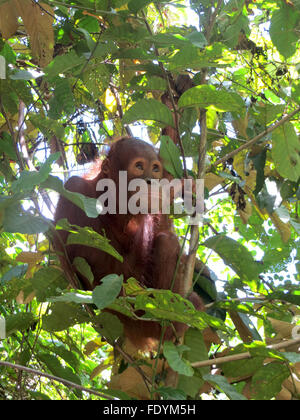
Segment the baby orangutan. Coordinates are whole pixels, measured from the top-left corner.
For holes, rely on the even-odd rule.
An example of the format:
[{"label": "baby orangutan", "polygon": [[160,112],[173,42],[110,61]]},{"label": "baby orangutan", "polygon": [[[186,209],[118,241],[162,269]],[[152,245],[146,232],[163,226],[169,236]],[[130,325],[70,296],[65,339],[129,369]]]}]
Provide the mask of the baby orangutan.
[{"label": "baby orangutan", "polygon": [[[106,253],[96,249],[80,245],[70,245],[66,246],[68,257],[72,264],[76,257],[84,258],[90,266],[95,278],[93,286],[81,275],[77,273],[85,290],[91,290],[101,283],[101,279],[108,275],[113,274],[123,275],[125,280],[133,277],[146,287],[156,289],[171,289],[172,284],[180,252],[180,243],[173,231],[171,220],[167,214],[119,214],[120,204],[117,199],[117,214],[101,214],[95,219],[88,218],[83,211],[65,198],[61,197],[58,204],[54,222],[67,218],[70,224],[82,227],[90,227],[101,235],[104,231],[111,244],[124,258],[123,264]],[[114,181],[117,188],[117,197],[119,197],[119,171],[127,171],[127,182],[138,179],[145,180],[149,186],[149,196],[151,196],[151,181],[171,177],[165,171],[156,151],[152,146],[140,140],[132,138],[124,138],[112,145],[107,157],[103,162],[99,171],[92,180],[90,175],[86,177],[73,177],[68,180],[65,186],[67,190],[80,193],[88,197],[98,199],[101,193],[97,189],[98,182],[105,179]],[[150,350],[161,336],[161,325],[155,322],[139,321],[117,314],[124,326],[125,335],[139,350]],[[179,268],[172,291],[182,295],[183,286],[182,269]],[[196,309],[203,310],[203,304],[198,295],[194,292],[188,297]],[[187,327],[181,324],[173,323],[177,332],[180,336]],[[174,331],[169,327],[165,334],[165,339],[171,339]],[[68,232],[59,231],[62,240],[66,245]],[[184,264],[184,255],[179,264]]]}]

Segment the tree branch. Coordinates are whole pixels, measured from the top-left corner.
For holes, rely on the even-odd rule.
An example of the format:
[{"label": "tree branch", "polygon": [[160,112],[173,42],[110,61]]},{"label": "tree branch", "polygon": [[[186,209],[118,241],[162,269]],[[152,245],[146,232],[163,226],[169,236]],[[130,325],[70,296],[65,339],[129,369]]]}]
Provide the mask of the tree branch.
[{"label": "tree branch", "polygon": [[[247,353],[243,353],[230,356],[223,357],[215,359],[198,362],[193,363],[190,365],[194,368],[199,368],[212,366],[219,365],[230,362],[251,359],[252,355],[248,352]],[[285,341],[275,345],[267,346],[267,349],[274,350],[282,350],[293,346],[299,344],[300,346],[300,338],[299,338],[291,340]]]},{"label": "tree branch", "polygon": [[116,399],[112,397],[109,395],[104,394],[106,393],[101,393],[97,391],[90,389],[69,381],[40,371],[30,368],[16,364],[11,363],[2,361],[0,361],[0,366],[3,366],[21,371],[27,372],[27,373],[42,377],[44,377],[57,382],[61,383],[67,387],[70,388],[77,389],[100,397],[109,400],[114,400]]},{"label": "tree branch", "polygon": [[296,115],[300,112],[300,107],[299,107],[291,113],[286,116],[276,123],[270,126],[264,131],[260,134],[249,141],[237,149],[218,160],[209,168],[208,168],[206,172],[211,172],[212,169],[226,162],[231,158],[235,156],[242,151],[248,149],[255,144],[260,140],[275,130],[283,125],[290,120]]}]

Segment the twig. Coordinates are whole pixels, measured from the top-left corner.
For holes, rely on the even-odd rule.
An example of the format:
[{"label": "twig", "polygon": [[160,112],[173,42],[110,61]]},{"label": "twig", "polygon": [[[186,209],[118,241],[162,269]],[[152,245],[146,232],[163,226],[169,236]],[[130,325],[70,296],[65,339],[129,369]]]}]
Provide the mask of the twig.
[{"label": "twig", "polygon": [[0,365],[21,371],[22,371],[35,375],[42,377],[44,377],[57,382],[61,383],[69,388],[72,388],[95,395],[108,400],[115,400],[115,398],[111,397],[111,396],[101,392],[101,393],[97,391],[90,389],[69,381],[40,371],[20,365],[2,361],[0,361]]},{"label": "twig", "polygon": [[17,141],[20,145],[21,150],[23,157],[25,160],[27,165],[30,170],[36,172],[36,169],[33,164],[29,156],[24,132],[25,116],[25,105],[23,101],[20,101],[19,106],[18,130]]},{"label": "twig", "polygon": [[[114,83],[110,83],[110,88],[116,100],[117,106],[118,111],[120,120],[122,120],[124,115],[122,105],[121,100],[118,89],[112,84]],[[125,127],[127,133],[129,137],[134,137],[132,132],[129,126],[127,124]]]},{"label": "twig", "polygon": [[[215,359],[198,362],[192,363],[191,367],[198,368],[213,366],[236,361],[249,359],[253,358],[249,351],[248,353],[243,353],[230,356],[223,357]],[[281,350],[299,344],[300,346],[300,338],[299,338],[291,340],[285,341],[275,345],[268,346],[265,348],[272,350]]]},{"label": "twig", "polygon": [[213,14],[212,15],[208,26],[206,32],[206,38],[209,44],[211,37],[213,28],[216,22],[216,19],[219,11],[223,4],[223,0],[219,0],[218,3],[218,4],[215,9]]},{"label": "twig", "polygon": [[207,172],[211,172],[212,169],[226,162],[231,158],[235,156],[242,151],[248,149],[255,144],[260,140],[275,130],[280,127],[293,118],[296,114],[300,113],[300,108],[299,106],[296,110],[286,116],[276,123],[270,126],[260,134],[255,137],[246,143],[217,161],[207,169]]}]

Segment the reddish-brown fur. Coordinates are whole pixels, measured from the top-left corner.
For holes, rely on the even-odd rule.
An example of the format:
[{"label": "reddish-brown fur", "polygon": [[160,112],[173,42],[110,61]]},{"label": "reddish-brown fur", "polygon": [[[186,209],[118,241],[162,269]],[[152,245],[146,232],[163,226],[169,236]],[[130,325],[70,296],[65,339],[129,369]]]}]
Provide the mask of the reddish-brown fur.
[{"label": "reddish-brown fur", "polygon": [[[101,215],[96,219],[89,219],[84,212],[63,197],[60,197],[55,217],[55,221],[66,218],[72,224],[83,227],[88,226],[101,234],[105,233],[112,245],[124,258],[124,264],[109,255],[96,249],[77,245],[67,246],[67,253],[71,262],[77,257],[85,258],[93,272],[95,279],[93,286],[86,279],[79,275],[83,288],[87,290],[91,290],[101,283],[101,279],[110,274],[124,275],[125,280],[131,277],[135,278],[143,285],[149,288],[160,289],[170,289],[180,252],[180,244],[172,228],[172,224],[168,216],[160,214],[156,215]],[[105,178],[113,179],[118,185],[119,171],[128,171],[128,181],[137,178],[150,179],[155,178],[159,179],[166,175],[160,162],[157,154],[153,147],[140,140],[129,138],[123,138],[112,146],[107,158],[98,169],[98,173],[94,173],[95,177],[90,174],[84,178],[73,177],[64,185],[70,191],[80,193],[92,198],[98,198],[100,193],[96,191],[96,186],[99,180]],[[123,316],[119,316],[125,327],[125,335],[139,348],[143,350],[150,349],[159,338],[161,333],[161,326],[155,322],[135,321]],[[178,274],[172,291],[176,293],[181,293],[182,276]],[[197,295],[193,293],[190,298],[198,310],[203,305]],[[62,241],[66,243],[68,232],[61,232]],[[184,330],[184,326],[174,325],[180,334]],[[170,339],[172,333],[171,327],[167,331],[167,335]],[[140,161],[143,161],[144,171],[140,170]]]}]

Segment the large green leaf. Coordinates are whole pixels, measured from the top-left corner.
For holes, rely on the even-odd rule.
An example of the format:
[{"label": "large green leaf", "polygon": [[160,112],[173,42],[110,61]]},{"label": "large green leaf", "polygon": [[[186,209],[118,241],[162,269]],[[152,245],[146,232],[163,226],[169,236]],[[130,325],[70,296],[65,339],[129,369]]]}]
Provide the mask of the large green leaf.
[{"label": "large green leaf", "polygon": [[222,392],[224,392],[230,400],[239,401],[245,401],[248,399],[247,398],[238,392],[235,388],[235,387],[229,384],[225,377],[218,375],[211,375],[209,374],[202,377],[213,386]]},{"label": "large green leaf", "polygon": [[129,124],[141,120],[149,120],[158,122],[165,126],[174,126],[174,123],[172,113],[167,106],[158,101],[154,99],[143,99],[134,104],[125,114],[123,118],[123,124]]},{"label": "large green leaf", "polygon": [[17,181],[12,184],[12,192],[17,193],[31,191],[37,186],[39,186],[46,181],[51,171],[51,166],[60,156],[59,152],[51,155],[41,167],[39,171],[37,172],[32,171],[32,172],[27,171],[23,171]]},{"label": "large green leaf", "polygon": [[143,294],[136,297],[135,310],[142,310],[146,312],[149,317],[161,320],[175,321],[180,322],[198,329],[203,330],[210,326],[216,329],[219,329],[225,331],[229,331],[221,320],[195,309],[192,303],[177,294],[172,293],[170,290],[152,290],[150,289]]},{"label": "large green leaf", "polygon": [[201,70],[202,68],[213,67],[225,67],[233,61],[235,56],[227,50],[226,46],[220,43],[216,43],[210,46],[203,50],[194,45],[191,40],[185,44],[187,45],[182,46],[178,52],[170,59],[170,70],[175,71],[173,70],[179,71],[187,68],[187,62],[189,68],[196,70]]},{"label": "large green leaf", "polygon": [[68,54],[59,55],[46,67],[45,72],[49,79],[53,78],[61,74],[72,73],[73,69],[78,67],[82,68],[86,61],[85,57],[79,57],[73,49]]},{"label": "large green leaf", "polygon": [[256,400],[269,400],[275,397],[280,392],[282,388],[282,383],[291,375],[289,368],[284,364],[275,362],[277,363],[271,363],[260,368],[253,377],[251,387],[253,393]]},{"label": "large green leaf", "polygon": [[64,379],[77,384],[81,386],[81,381],[79,377],[73,373],[72,369],[68,367],[66,367],[62,365],[57,357],[53,355],[50,355],[46,353],[39,353],[38,355],[38,359],[44,363],[52,374],[57,377]]},{"label": "large green leaf", "polygon": [[36,292],[36,296],[39,302],[45,302],[49,296],[50,297],[55,296],[61,292],[59,291],[68,287],[68,283],[64,276],[63,272],[60,270],[50,266],[43,268],[37,272],[31,280],[33,288]]},{"label": "large green leaf", "polygon": [[132,13],[136,13],[145,7],[153,1],[151,0],[130,0],[128,4],[128,8]]},{"label": "large green leaf", "polygon": [[120,293],[122,288],[124,279],[123,276],[120,276],[112,274],[112,275],[107,276],[101,280],[102,284],[94,289],[93,294],[93,302],[97,307],[97,308],[101,310],[107,307],[112,304],[116,300]]},{"label": "large green leaf", "polygon": [[163,349],[164,355],[168,362],[170,366],[174,371],[186,376],[191,377],[193,376],[194,372],[193,368],[190,366],[189,362],[183,359],[179,348],[174,345],[173,343],[168,341],[164,343],[164,345]]},{"label": "large green leaf", "polygon": [[170,137],[166,136],[162,136],[161,139],[160,157],[163,159],[163,163],[166,170],[176,178],[183,178],[183,170],[181,161],[179,148],[173,142]]},{"label": "large green leaf", "polygon": [[36,319],[32,313],[28,313],[20,312],[20,313],[8,316],[6,319],[6,335],[9,336],[13,334],[13,333],[20,332],[24,331],[31,327],[31,325],[35,323]]},{"label": "large green leaf", "polygon": [[117,316],[107,312],[104,312],[99,315],[93,318],[93,324],[95,325],[95,329],[99,330],[101,334],[102,335],[108,340],[112,343],[116,341],[117,339],[123,335],[123,325]]},{"label": "large green leaf", "polygon": [[[263,356],[256,356],[258,357],[253,357],[249,359],[241,360],[225,363],[222,365],[222,369],[226,377],[231,377],[233,378],[246,376],[245,377],[251,376],[262,367],[265,357]],[[229,356],[247,352],[250,351],[242,344],[233,349],[229,354]]]},{"label": "large green leaf", "polygon": [[12,209],[14,208],[10,207],[6,209],[3,221],[3,229],[5,232],[26,234],[31,235],[47,232],[50,226],[50,221],[47,220],[39,216],[34,216],[28,213],[24,212],[19,212],[18,208]]},{"label": "large green leaf", "polygon": [[57,302],[51,306],[51,315],[44,315],[42,319],[43,324],[42,325],[44,330],[52,332],[64,331],[72,326],[90,321],[90,318],[86,311],[82,309],[77,305],[73,303]]},{"label": "large green leaf", "polygon": [[72,114],[76,111],[75,105],[75,101],[71,85],[69,80],[64,78],[57,78],[55,82],[55,87],[54,96],[50,99],[49,103],[50,107],[49,113],[49,117],[55,120],[61,119],[63,110],[67,115]]},{"label": "large green leaf", "polygon": [[229,237],[220,235],[210,238],[203,244],[207,247],[214,250],[224,261],[230,268],[235,271],[240,278],[255,289],[258,281],[258,275],[263,271],[264,267],[260,264],[255,261],[254,260],[250,252],[242,245]]},{"label": "large green leaf", "polygon": [[64,230],[71,231],[68,237],[67,245],[83,245],[89,247],[98,249],[112,256],[121,262],[123,262],[123,258],[110,244],[110,240],[107,238],[99,234],[92,229],[88,227],[82,228],[77,226],[69,225],[66,218],[58,223],[58,226]]},{"label": "large green leaf", "polygon": [[290,4],[282,0],[279,3],[280,9],[275,11],[272,17],[270,29],[270,35],[272,40],[274,44],[277,48],[280,53],[286,58],[290,57],[296,52],[297,48],[297,43],[299,40],[299,36],[297,32],[297,26],[299,22],[300,17],[300,13]]},{"label": "large green leaf", "polygon": [[94,280],[94,276],[90,266],[85,259],[80,257],[76,257],[73,262],[74,266],[75,266],[77,271],[87,279],[91,285],[93,284]]},{"label": "large green leaf", "polygon": [[42,188],[54,190],[80,208],[84,211],[89,218],[96,218],[99,216],[99,212],[97,210],[97,199],[87,197],[79,193],[69,191],[65,189],[62,181],[58,178],[50,175],[46,180],[46,181],[41,184]]},{"label": "large green leaf", "polygon": [[[190,349],[185,352],[185,359],[191,363],[193,363],[208,360],[209,358],[207,348],[203,336],[202,332],[196,329],[190,328],[186,333],[184,339],[184,344]],[[202,379],[201,375],[206,374],[210,372],[210,368],[208,366],[207,368],[195,369],[195,373],[193,377],[188,377],[184,375],[179,376],[178,388],[184,391],[185,393],[193,398],[195,398],[204,384],[204,380]]]},{"label": "large green leaf", "polygon": [[294,127],[291,123],[287,123],[275,130],[272,135],[273,146],[272,149],[272,155],[278,171],[282,177],[287,178],[292,181],[297,182],[300,177],[300,139],[297,134]]},{"label": "large green leaf", "polygon": [[245,105],[242,98],[234,92],[230,92],[224,89],[217,90],[215,86],[201,85],[202,86],[197,86],[186,91],[181,97],[178,104],[179,108],[196,107],[206,109],[213,109],[220,112],[229,112],[229,111],[242,113],[244,111]]}]

